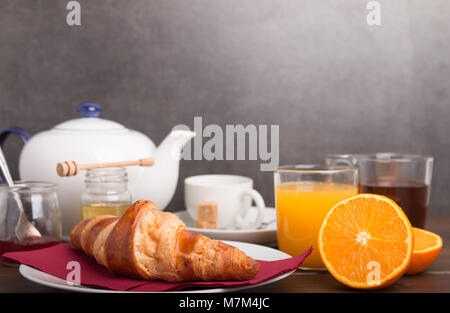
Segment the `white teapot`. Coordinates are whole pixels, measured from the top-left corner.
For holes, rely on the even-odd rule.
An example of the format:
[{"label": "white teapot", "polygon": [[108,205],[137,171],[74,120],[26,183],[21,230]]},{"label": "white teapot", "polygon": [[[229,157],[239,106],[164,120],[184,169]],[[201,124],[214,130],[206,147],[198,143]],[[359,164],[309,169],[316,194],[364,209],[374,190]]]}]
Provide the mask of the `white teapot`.
[{"label": "white teapot", "polygon": [[12,132],[18,133],[26,143],[20,155],[19,166],[20,179],[30,181],[49,181],[59,185],[58,193],[61,210],[63,239],[68,239],[71,229],[81,218],[81,207],[80,196],[85,187],[83,172],[73,177],[58,177],[56,170],[57,162],[73,160],[80,163],[100,163],[136,160],[150,157],[154,158],[154,165],[149,167],[127,167],[128,177],[128,187],[133,200],[146,199],[152,200],[163,211],[174,195],[177,184],[179,172],[179,159],[183,146],[196,135],[193,131],[185,130],[173,130],[162,142],[158,147],[144,134],[126,128],[121,124],[108,120],[98,118],[102,108],[98,105],[91,103],[83,103],[77,108],[81,118],[66,121],[57,125],[52,129],[38,133],[28,140],[26,132],[17,128],[9,128],[0,133],[0,146],[7,135]]}]

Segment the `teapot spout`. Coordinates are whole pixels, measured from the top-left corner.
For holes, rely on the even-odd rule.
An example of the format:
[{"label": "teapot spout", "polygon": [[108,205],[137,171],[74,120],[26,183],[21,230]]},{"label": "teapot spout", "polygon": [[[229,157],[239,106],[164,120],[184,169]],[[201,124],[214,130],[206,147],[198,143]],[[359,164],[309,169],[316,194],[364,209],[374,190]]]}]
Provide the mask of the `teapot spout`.
[{"label": "teapot spout", "polygon": [[195,132],[188,130],[172,130],[161,143],[157,148],[155,152],[155,166],[163,159],[167,160],[169,159],[173,161],[179,161],[181,157],[181,153],[182,149],[186,143],[196,136]]}]

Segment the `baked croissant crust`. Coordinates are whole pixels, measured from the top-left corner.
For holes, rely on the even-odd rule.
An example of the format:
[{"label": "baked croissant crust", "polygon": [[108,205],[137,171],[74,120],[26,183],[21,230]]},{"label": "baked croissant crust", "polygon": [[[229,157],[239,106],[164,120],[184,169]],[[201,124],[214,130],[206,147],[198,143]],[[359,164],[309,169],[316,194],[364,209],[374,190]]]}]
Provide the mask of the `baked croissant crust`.
[{"label": "baked croissant crust", "polygon": [[98,263],[108,268],[111,272],[131,277],[147,279],[159,279],[171,282],[190,281],[209,281],[248,280],[253,278],[259,270],[259,263],[241,251],[237,248],[209,238],[200,234],[188,231],[182,221],[172,213],[159,211],[154,202],[141,200],[130,206],[120,219],[110,215],[102,215],[80,221],[71,231],[71,242],[74,247],[82,250],[87,254],[95,258]]}]

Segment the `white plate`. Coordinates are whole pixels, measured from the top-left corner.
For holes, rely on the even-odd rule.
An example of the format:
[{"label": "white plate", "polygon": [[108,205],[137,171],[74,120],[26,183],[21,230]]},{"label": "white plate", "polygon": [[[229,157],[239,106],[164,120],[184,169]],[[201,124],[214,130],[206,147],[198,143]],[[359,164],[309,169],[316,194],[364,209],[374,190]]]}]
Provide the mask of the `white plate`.
[{"label": "white plate", "polygon": [[[275,246],[277,242],[277,236],[276,213],[275,209],[266,207],[265,209],[263,223],[264,223],[260,229],[207,229],[195,228],[193,219],[190,216],[187,211],[183,211],[173,212],[186,224],[186,228],[190,231],[199,233],[213,239],[222,240],[227,240],[244,242],[264,245]],[[251,207],[245,219],[251,221],[256,217],[257,207]]]},{"label": "white plate", "polygon": [[[68,285],[66,281],[57,277],[53,276],[31,267],[23,264],[19,266],[19,273],[27,279],[36,283],[46,286],[70,291],[96,293],[126,293],[130,291],[119,291],[100,289],[83,286],[74,286]],[[238,248],[249,256],[255,259],[269,261],[274,261],[289,258],[292,256],[275,249],[263,246],[241,242],[225,241],[223,242]],[[208,289],[204,288],[196,290],[182,291],[177,291],[191,293],[198,292],[203,293],[224,292],[228,292],[246,289],[260,286],[280,280],[292,274],[295,270],[284,273],[284,274],[264,282],[255,285],[232,288],[214,288]]]}]

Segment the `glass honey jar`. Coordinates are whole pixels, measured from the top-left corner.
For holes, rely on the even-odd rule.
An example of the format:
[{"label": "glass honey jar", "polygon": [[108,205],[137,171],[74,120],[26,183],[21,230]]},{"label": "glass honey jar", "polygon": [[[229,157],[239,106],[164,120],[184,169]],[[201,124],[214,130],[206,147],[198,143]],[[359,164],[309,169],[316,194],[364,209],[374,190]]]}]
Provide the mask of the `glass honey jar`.
[{"label": "glass honey jar", "polygon": [[100,215],[114,215],[118,217],[122,216],[123,214],[131,204],[132,200],[131,195],[128,190],[128,177],[126,168],[122,167],[113,167],[107,168],[90,169],[86,171],[85,181],[86,187],[81,196],[82,216],[84,218],[88,218]]}]

